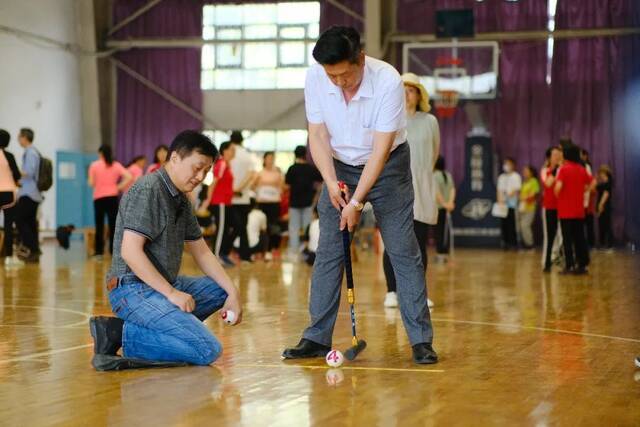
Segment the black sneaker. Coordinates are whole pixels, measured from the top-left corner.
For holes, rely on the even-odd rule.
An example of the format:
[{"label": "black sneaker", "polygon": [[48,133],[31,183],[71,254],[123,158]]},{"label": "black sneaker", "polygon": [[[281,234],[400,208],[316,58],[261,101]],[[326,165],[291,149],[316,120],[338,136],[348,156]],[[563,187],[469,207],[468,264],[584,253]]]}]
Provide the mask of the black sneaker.
[{"label": "black sneaker", "polygon": [[413,359],[415,363],[420,364],[434,364],[438,362],[438,357],[436,353],[433,349],[431,344],[427,343],[420,343],[412,346],[413,355]]},{"label": "black sneaker", "polygon": [[117,352],[122,346],[122,333],[124,321],[116,317],[97,316],[90,319],[90,331],[94,341],[94,354],[109,355],[115,356]]},{"label": "black sneaker", "polygon": [[302,338],[299,343],[296,347],[292,348],[285,349],[282,355],[282,359],[298,359],[302,358],[325,357],[327,353],[331,350],[331,348],[304,338]]},{"label": "black sneaker", "polygon": [[127,358],[118,356],[102,354],[95,354],[92,360],[93,367],[98,371],[117,371],[131,369],[165,368],[180,367],[188,366],[188,364],[183,362],[169,362],[151,361],[139,359]]}]

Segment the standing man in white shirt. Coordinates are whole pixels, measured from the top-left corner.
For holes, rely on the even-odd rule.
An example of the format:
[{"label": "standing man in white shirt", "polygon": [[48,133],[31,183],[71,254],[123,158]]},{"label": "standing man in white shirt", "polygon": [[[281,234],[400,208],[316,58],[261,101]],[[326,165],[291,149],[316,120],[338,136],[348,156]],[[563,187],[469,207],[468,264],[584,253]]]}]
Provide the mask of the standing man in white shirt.
[{"label": "standing man in white shirt", "polygon": [[[311,320],[298,346],[284,350],[283,357],[289,359],[325,356],[331,347],[333,331],[339,306],[343,266],[342,230],[346,226],[351,232],[359,222],[364,201],[371,202],[396,276],[401,315],[412,346],[414,362],[422,364],[436,363],[439,359],[432,347],[433,333],[427,302],[427,294],[421,256],[413,228],[413,213],[414,197],[410,164],[409,146],[406,142],[406,119],[403,83],[397,71],[385,62],[364,55],[357,30],[349,27],[332,27],[321,35],[312,54],[318,63],[308,70],[305,86],[306,113],[309,124],[309,144],[313,158],[324,179],[323,189],[318,204],[321,232],[312,278],[309,309]],[[345,201],[341,193],[338,181],[346,182],[349,190]]]},{"label": "standing man in white shirt", "polygon": [[232,206],[230,210],[230,217],[231,231],[222,242],[221,255],[228,257],[233,246],[233,243],[238,236],[240,240],[239,253],[241,261],[251,262],[251,256],[247,233],[247,226],[249,213],[251,209],[251,186],[256,177],[256,161],[253,155],[242,146],[243,140],[241,131],[233,131],[230,137],[230,141],[234,144],[236,150],[234,158],[231,161],[231,168],[234,179],[233,184],[234,196],[232,200]]}]

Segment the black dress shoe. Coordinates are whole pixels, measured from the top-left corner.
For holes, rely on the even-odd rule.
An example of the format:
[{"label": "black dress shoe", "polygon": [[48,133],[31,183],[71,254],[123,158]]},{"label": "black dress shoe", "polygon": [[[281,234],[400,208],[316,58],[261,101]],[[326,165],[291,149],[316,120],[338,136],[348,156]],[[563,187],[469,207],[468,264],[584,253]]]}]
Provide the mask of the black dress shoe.
[{"label": "black dress shoe", "polygon": [[438,357],[436,353],[433,349],[431,344],[427,343],[420,343],[412,346],[413,354],[413,359],[415,363],[420,364],[434,364],[438,362]]},{"label": "black dress shoe", "polygon": [[304,338],[302,338],[299,343],[296,347],[292,348],[285,349],[282,355],[282,359],[297,359],[302,358],[325,357],[327,353],[331,350],[331,348],[312,341]]},{"label": "black dress shoe", "polygon": [[98,316],[90,318],[90,331],[94,341],[94,354],[109,355],[115,356],[117,352],[122,346],[122,333],[124,321],[115,317]]},{"label": "black dress shoe", "polygon": [[151,361],[139,359],[127,358],[118,356],[102,354],[95,354],[92,360],[93,367],[98,371],[117,371],[129,369],[167,368],[188,366],[188,364],[184,362],[171,362]]}]

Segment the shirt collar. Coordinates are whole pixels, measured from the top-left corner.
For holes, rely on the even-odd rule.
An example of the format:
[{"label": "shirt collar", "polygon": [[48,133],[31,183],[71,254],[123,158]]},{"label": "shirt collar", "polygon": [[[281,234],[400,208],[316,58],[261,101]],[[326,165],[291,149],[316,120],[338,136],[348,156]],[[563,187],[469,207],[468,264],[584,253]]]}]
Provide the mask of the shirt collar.
[{"label": "shirt collar", "polygon": [[171,196],[175,198],[179,196],[180,194],[179,190],[177,188],[170,178],[164,167],[162,167],[156,172],[160,174],[160,176]]}]

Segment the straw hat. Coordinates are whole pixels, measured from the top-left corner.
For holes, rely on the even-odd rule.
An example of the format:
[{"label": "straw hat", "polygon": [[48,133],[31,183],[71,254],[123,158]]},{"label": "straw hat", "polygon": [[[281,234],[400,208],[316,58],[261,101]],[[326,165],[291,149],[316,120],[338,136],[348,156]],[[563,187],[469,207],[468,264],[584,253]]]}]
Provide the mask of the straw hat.
[{"label": "straw hat", "polygon": [[424,87],[420,82],[419,78],[416,74],[412,73],[404,73],[401,77],[404,84],[412,86],[418,89],[420,93],[420,97],[419,106],[421,111],[425,112],[429,112],[431,108],[429,102],[429,95],[427,91]]}]

